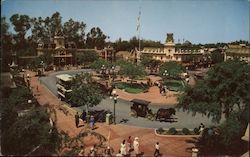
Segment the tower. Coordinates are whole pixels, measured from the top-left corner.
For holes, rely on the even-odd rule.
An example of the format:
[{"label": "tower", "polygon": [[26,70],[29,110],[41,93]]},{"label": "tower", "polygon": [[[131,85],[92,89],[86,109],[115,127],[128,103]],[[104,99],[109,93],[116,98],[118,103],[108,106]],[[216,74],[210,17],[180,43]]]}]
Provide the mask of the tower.
[{"label": "tower", "polygon": [[173,57],[175,50],[175,45],[173,35],[173,33],[167,33],[166,42],[165,40],[164,49],[164,53],[166,54],[166,58],[169,60],[171,60]]},{"label": "tower", "polygon": [[55,34],[54,41],[55,47],[56,49],[61,48],[65,48],[65,42],[63,34],[61,30],[57,31],[57,33]]}]

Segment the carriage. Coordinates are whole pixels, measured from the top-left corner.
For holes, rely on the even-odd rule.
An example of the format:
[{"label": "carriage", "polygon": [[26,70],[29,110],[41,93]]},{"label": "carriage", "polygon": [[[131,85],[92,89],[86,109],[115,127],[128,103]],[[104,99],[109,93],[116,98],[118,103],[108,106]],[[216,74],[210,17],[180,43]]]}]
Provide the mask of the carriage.
[{"label": "carriage", "polygon": [[173,108],[164,109],[162,108],[158,109],[157,113],[153,113],[151,109],[148,108],[148,106],[151,102],[143,100],[138,99],[134,99],[130,101],[134,104],[132,104],[130,114],[133,117],[139,117],[148,118],[150,120],[168,121],[173,121],[175,118],[172,117],[172,115],[175,115],[175,109]]}]

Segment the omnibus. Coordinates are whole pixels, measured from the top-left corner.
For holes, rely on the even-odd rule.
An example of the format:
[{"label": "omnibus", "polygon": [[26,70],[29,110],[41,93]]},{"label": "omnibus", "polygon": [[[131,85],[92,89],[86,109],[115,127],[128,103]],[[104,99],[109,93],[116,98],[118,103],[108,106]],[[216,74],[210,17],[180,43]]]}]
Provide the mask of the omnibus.
[{"label": "omnibus", "polygon": [[56,84],[58,97],[62,100],[66,100],[67,101],[69,99],[70,95],[71,91],[72,93],[71,85],[73,77],[73,76],[66,74],[62,74],[60,75],[56,75]]}]

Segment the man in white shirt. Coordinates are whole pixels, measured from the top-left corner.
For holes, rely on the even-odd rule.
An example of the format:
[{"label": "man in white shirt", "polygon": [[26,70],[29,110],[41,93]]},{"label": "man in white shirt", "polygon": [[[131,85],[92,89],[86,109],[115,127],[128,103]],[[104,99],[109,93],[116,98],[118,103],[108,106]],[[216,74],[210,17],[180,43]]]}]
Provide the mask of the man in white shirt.
[{"label": "man in white shirt", "polygon": [[155,147],[154,157],[156,157],[161,156],[160,151],[160,147],[159,142],[156,142]]}]

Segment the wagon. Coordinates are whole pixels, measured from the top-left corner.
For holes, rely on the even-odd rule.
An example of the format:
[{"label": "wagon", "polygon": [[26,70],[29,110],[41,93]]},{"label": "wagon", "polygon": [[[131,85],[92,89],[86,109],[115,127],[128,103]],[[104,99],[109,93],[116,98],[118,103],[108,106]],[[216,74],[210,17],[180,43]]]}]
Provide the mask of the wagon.
[{"label": "wagon", "polygon": [[147,118],[151,120],[155,119],[151,109],[148,108],[148,106],[151,102],[143,100],[138,99],[134,99],[130,101],[133,103],[131,107],[130,115],[134,117],[142,117]]}]

